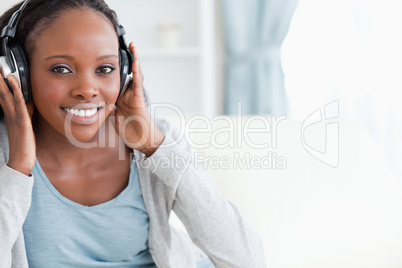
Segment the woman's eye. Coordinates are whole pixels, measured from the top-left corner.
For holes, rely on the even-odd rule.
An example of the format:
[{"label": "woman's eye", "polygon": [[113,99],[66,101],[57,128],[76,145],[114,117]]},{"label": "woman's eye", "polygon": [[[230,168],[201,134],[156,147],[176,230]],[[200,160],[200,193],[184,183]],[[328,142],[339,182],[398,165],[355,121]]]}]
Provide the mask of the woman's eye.
[{"label": "woman's eye", "polygon": [[99,73],[105,74],[109,74],[113,72],[115,69],[114,67],[108,66],[102,66],[98,68],[96,72]]},{"label": "woman's eye", "polygon": [[66,67],[58,66],[59,67],[55,67],[50,70],[53,72],[59,74],[67,74],[72,72],[67,68]]}]

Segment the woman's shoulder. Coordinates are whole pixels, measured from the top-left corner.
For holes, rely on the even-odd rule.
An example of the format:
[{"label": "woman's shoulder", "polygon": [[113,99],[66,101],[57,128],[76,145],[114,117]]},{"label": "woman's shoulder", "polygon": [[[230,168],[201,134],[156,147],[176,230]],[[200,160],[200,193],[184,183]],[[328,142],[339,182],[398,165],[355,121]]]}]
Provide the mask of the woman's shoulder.
[{"label": "woman's shoulder", "polygon": [[158,117],[154,118],[154,120],[155,123],[161,131],[164,131],[171,130],[172,126],[171,122],[164,118],[161,118]]},{"label": "woman's shoulder", "polygon": [[175,140],[176,140],[182,136],[183,136],[184,132],[183,133],[184,129],[182,128],[182,124],[175,122],[177,121],[172,122],[172,121],[165,118],[158,118],[158,117],[154,119],[154,121],[157,127],[166,135]]},{"label": "woman's shoulder", "polygon": [[163,148],[166,150],[161,150],[166,152],[170,155],[175,152],[179,155],[182,155],[184,153],[193,153],[194,149],[189,141],[186,136],[186,122],[184,118],[153,118],[156,125],[165,135],[165,139],[163,143],[161,148]]}]

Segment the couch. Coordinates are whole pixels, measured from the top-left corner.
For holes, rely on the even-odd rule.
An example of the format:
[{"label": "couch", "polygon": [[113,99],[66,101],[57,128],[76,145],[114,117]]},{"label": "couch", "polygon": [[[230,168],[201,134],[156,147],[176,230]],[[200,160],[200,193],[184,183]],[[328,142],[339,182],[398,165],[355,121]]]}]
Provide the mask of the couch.
[{"label": "couch", "polygon": [[[246,219],[250,221],[260,234],[265,252],[267,267],[278,268],[302,267],[332,268],[381,268],[402,267],[402,193],[400,184],[393,176],[380,149],[367,132],[355,124],[335,117],[330,120],[310,120],[301,121],[283,117],[249,115],[240,117],[232,116],[209,117],[195,116],[184,119],[177,116],[168,116],[167,119],[186,132],[183,138],[190,140],[198,157],[204,160],[215,184],[222,194],[239,208]],[[184,229],[174,214],[171,218],[172,224]]]}]

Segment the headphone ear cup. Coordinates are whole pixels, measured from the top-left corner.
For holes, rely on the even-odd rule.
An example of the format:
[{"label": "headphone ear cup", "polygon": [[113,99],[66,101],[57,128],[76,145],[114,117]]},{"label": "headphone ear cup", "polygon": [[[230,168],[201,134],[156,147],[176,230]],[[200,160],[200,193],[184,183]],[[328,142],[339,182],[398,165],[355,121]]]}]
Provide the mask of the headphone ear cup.
[{"label": "headphone ear cup", "polygon": [[14,63],[17,70],[17,74],[19,77],[20,84],[23,95],[26,102],[27,102],[32,100],[32,95],[30,79],[29,65],[28,62],[26,55],[22,47],[18,44],[13,44],[10,46],[10,50],[12,51]]},{"label": "headphone ear cup", "polygon": [[128,86],[130,82],[129,73],[130,70],[129,65],[130,64],[129,59],[125,50],[121,49],[119,49],[119,54],[120,74],[120,86],[119,97],[121,97],[124,93]]}]

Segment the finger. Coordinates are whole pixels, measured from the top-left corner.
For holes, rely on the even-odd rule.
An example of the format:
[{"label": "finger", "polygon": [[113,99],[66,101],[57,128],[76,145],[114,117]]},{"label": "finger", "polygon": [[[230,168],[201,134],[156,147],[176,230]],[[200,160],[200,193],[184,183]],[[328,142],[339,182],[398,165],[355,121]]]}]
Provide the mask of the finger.
[{"label": "finger", "polygon": [[11,87],[13,91],[14,99],[17,100],[22,98],[22,99],[24,98],[18,82],[14,76],[10,75],[7,76],[7,77],[9,84]]},{"label": "finger", "polygon": [[13,99],[13,95],[5,82],[3,77],[0,72],[0,104],[3,109],[4,114],[13,114],[15,110],[14,100]]},{"label": "finger", "polygon": [[142,70],[141,65],[139,65],[139,71],[141,78],[143,84],[144,78],[144,76]]},{"label": "finger", "polygon": [[[131,48],[132,46],[132,50],[130,47],[130,49],[132,52],[136,60],[137,59],[139,60],[136,63],[138,68],[137,69],[139,70],[137,70],[140,76],[141,80],[141,84],[143,83],[144,77],[141,66],[138,55],[138,52],[133,42],[131,42],[130,45]],[[135,67],[134,65],[133,67]]]},{"label": "finger", "polygon": [[20,113],[26,113],[28,112],[24,97],[22,91],[18,82],[16,78],[10,75],[6,78],[8,78],[11,88],[12,87],[14,95],[14,99],[16,107],[16,111],[17,111]]},{"label": "finger", "polygon": [[129,48],[130,50],[133,54],[135,59],[134,59],[132,67],[133,73],[133,80],[134,94],[138,96],[143,96],[142,83],[142,79],[140,70],[139,59],[137,51],[133,43],[130,43]]}]

